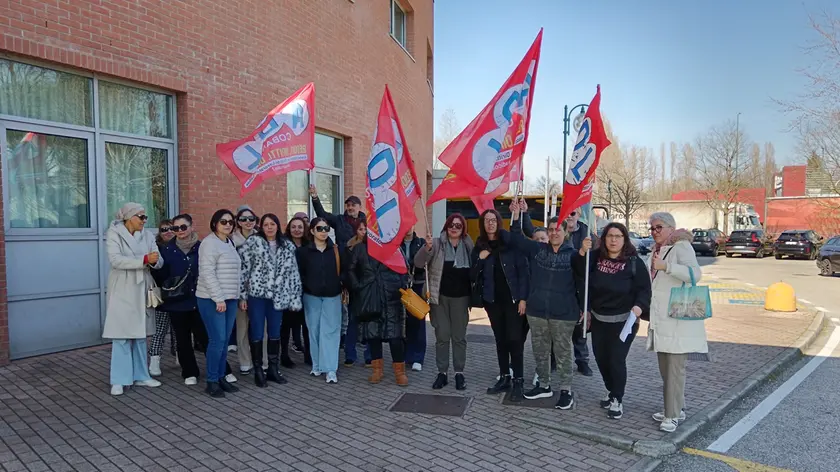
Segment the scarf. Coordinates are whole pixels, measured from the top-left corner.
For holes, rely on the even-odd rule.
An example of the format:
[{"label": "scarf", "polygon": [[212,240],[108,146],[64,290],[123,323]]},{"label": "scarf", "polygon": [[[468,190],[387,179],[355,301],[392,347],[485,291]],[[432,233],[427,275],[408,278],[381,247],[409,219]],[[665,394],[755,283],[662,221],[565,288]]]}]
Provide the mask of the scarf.
[{"label": "scarf", "polygon": [[[653,266],[653,262],[658,254],[660,254],[663,246],[672,246],[682,240],[691,241],[693,237],[692,233],[684,229],[675,229],[672,233],[664,243],[665,244],[655,244],[651,255],[650,270],[651,276],[651,280],[655,279],[658,272]],[[667,257],[670,252],[670,248],[669,251],[662,255],[663,260]]]},{"label": "scarf", "polygon": [[445,261],[454,261],[454,268],[459,269],[470,268],[470,264],[469,255],[466,249],[466,245],[463,240],[458,244],[457,248],[453,247],[447,236],[442,236],[441,241],[444,246],[445,253],[444,258]]},{"label": "scarf", "polygon": [[176,245],[184,254],[188,254],[189,252],[194,246],[198,241],[198,234],[194,232],[190,234],[189,239],[183,240],[175,238]]}]

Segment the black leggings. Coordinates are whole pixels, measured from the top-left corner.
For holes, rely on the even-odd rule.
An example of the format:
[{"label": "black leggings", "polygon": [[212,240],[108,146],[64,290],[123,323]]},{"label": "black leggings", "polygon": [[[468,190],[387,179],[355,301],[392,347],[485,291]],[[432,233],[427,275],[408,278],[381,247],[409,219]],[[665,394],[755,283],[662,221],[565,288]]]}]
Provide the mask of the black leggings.
[{"label": "black leggings", "polygon": [[389,345],[393,363],[401,363],[405,362],[405,338],[396,338],[394,339],[387,340],[377,339],[369,340],[367,343],[370,348],[371,356],[372,361],[373,360],[383,359],[383,342],[388,342]]},{"label": "black leggings", "polygon": [[508,376],[512,367],[514,378],[522,378],[524,374],[524,343],[527,332],[526,316],[519,316],[517,305],[512,303],[486,303],[485,307],[495,338],[498,362],[501,376]]},{"label": "black leggings", "polygon": [[[288,311],[284,313],[281,329],[281,348],[283,356],[287,356],[289,352],[289,344],[290,338],[294,341],[295,345],[303,347],[305,353],[310,353],[310,343],[305,323],[304,311]],[[301,334],[302,330],[304,335],[301,341]]]},{"label": "black leggings", "polygon": [[639,327],[639,323],[635,324],[630,335],[623,343],[619,337],[625,322],[609,323],[602,322],[593,317],[591,326],[592,342],[595,358],[606,388],[610,393],[610,397],[622,402],[625,391],[627,376],[626,359]]}]

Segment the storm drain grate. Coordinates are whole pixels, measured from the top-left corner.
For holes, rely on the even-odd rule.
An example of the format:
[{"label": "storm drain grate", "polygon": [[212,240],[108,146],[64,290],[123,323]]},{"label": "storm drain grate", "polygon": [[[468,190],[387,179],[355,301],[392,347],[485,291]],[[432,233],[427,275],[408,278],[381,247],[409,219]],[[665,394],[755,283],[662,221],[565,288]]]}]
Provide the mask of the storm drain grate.
[{"label": "storm drain grate", "polygon": [[711,353],[689,353],[687,357],[688,360],[693,361],[697,361],[712,362],[712,360]]},{"label": "storm drain grate", "polygon": [[495,344],[495,339],[493,335],[477,334],[466,334],[466,340],[468,343],[489,344]]},{"label": "storm drain grate", "polygon": [[471,397],[425,394],[405,393],[393,404],[389,410],[394,412],[450,416],[455,416],[460,417],[464,415],[472,399]]}]

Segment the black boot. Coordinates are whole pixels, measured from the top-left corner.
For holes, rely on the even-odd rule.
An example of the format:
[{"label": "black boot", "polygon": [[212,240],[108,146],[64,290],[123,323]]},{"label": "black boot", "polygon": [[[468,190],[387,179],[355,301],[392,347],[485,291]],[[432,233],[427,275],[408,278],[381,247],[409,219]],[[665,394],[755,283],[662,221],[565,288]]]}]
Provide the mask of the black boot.
[{"label": "black boot", "polygon": [[252,359],[255,385],[259,387],[267,387],[266,374],[262,367],[262,363],[263,341],[250,342],[250,350]]},{"label": "black boot", "polygon": [[219,379],[218,384],[222,391],[226,393],[234,393],[239,391],[238,387],[237,387],[230,383],[223,377]]},{"label": "black boot", "polygon": [[268,354],[268,362],[269,362],[267,374],[267,380],[286,385],[287,381],[285,378],[279,371],[279,362],[280,340],[269,340],[267,348]]},{"label": "black boot", "polygon": [[524,399],[524,378],[517,378],[513,380],[513,384],[509,400],[512,402],[522,402]]},{"label": "black boot", "polygon": [[511,375],[502,375],[498,381],[494,385],[487,389],[487,394],[496,394],[508,391],[511,387]]},{"label": "black boot", "polygon": [[220,388],[219,382],[212,382],[208,381],[205,391],[207,393],[214,398],[222,398],[225,396],[225,392]]},{"label": "black boot", "polygon": [[281,365],[286,368],[294,368],[295,364],[289,356],[288,354],[281,354],[280,361]]}]

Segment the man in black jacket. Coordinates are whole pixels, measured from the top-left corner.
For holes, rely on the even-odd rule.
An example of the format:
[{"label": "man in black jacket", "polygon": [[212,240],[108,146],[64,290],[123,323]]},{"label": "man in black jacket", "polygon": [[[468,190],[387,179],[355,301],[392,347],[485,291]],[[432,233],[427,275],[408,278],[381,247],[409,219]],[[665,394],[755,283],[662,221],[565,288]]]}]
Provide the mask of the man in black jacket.
[{"label": "man in black jacket", "polygon": [[[415,371],[421,371],[424,360],[426,348],[426,325],[425,320],[420,320],[408,314],[405,325],[406,339],[406,365]],[[401,252],[404,257],[411,276],[411,288],[419,295],[425,299],[424,291],[425,279],[425,268],[414,268],[414,259],[419,250],[425,246],[426,242],[424,238],[417,237],[415,231],[407,233],[400,247]]]}]

